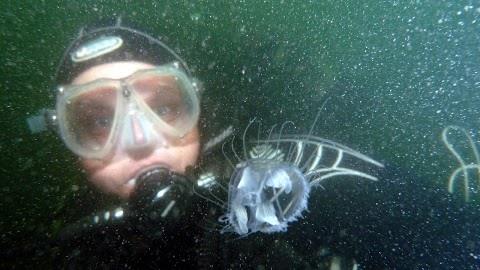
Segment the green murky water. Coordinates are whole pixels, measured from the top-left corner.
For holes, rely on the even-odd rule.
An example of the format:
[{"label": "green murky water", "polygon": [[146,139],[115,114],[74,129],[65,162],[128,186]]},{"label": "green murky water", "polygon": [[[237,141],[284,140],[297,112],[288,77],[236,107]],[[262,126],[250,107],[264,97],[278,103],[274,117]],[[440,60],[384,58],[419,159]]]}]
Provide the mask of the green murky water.
[{"label": "green murky water", "polygon": [[[30,135],[25,119],[43,107],[53,107],[52,75],[64,49],[82,25],[101,19],[120,16],[130,23],[158,36],[185,58],[205,85],[204,107],[209,117],[206,121],[205,136],[215,133],[232,121],[231,116],[237,115],[239,128],[243,128],[249,119],[256,116],[267,126],[292,119],[301,130],[308,131],[323,100],[330,98],[315,128],[315,134],[340,142],[382,161],[395,164],[446,190],[448,177],[458,164],[442,143],[440,135],[445,126],[454,124],[463,127],[477,135],[480,128],[480,4],[474,1],[335,1],[165,1],[146,4],[111,1],[3,1],[0,5],[0,112],[2,116],[0,138],[1,212],[0,227],[4,238],[22,231],[29,231],[38,234],[50,232],[62,224],[62,210],[76,191],[85,189],[83,175],[76,166],[76,160],[54,134]],[[463,146],[462,137],[454,137],[457,143]]]}]

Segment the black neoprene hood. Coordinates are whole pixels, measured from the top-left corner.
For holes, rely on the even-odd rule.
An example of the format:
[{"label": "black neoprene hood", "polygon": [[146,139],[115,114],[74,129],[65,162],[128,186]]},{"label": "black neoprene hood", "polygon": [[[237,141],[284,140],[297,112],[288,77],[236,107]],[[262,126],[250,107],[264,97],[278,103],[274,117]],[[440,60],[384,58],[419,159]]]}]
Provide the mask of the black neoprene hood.
[{"label": "black neoprene hood", "polygon": [[171,49],[161,41],[149,35],[138,30],[122,26],[117,25],[115,26],[98,28],[88,31],[81,31],[78,37],[70,44],[57,68],[55,79],[55,84],[60,85],[68,84],[78,75],[89,68],[98,65],[112,62],[127,61],[135,61],[142,62],[158,66],[170,63],[177,62],[180,68],[184,70],[189,77],[192,76],[187,64]]}]

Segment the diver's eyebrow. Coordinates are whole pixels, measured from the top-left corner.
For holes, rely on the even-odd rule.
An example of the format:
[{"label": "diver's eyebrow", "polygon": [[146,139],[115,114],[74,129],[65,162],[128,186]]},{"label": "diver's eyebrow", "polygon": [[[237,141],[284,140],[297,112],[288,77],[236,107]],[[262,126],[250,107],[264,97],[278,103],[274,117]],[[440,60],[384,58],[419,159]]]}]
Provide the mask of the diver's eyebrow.
[{"label": "diver's eyebrow", "polygon": [[117,96],[113,94],[93,93],[86,93],[79,97],[79,101],[81,104],[90,105],[96,105],[100,106],[101,105],[106,106],[113,107],[116,105],[117,101]]},{"label": "diver's eyebrow", "polygon": [[95,111],[95,112],[104,111],[114,111],[116,106],[114,102],[105,101],[103,100],[90,99],[86,100],[83,100],[79,102],[76,106],[83,107],[82,110],[86,110],[90,112]]}]

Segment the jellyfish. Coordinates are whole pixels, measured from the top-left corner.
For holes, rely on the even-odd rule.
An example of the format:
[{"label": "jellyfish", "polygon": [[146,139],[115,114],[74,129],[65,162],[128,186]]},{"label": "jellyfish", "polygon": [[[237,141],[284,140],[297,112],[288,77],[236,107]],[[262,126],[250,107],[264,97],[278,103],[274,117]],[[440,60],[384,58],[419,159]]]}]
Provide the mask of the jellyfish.
[{"label": "jellyfish", "polygon": [[[358,167],[367,164],[383,168],[382,164],[367,156],[338,143],[309,134],[282,134],[285,126],[291,122],[286,122],[281,126],[279,135],[274,136],[271,129],[266,139],[257,139],[253,141],[253,147],[247,149],[246,142],[246,132],[254,120],[249,123],[243,134],[243,159],[239,156],[232,143],[230,151],[234,160],[225,152],[225,143],[222,148],[227,161],[234,169],[228,184],[228,188],[223,188],[228,194],[226,205],[218,195],[207,196],[198,192],[203,197],[223,207],[225,212],[219,219],[224,225],[220,232],[232,232],[243,237],[255,232],[267,233],[282,232],[286,231],[290,223],[300,220],[307,209],[310,192],[317,187],[323,187],[324,181],[341,176],[352,176],[377,181],[377,177],[363,171]],[[213,180],[213,175],[201,179],[199,186],[206,184],[206,179]]]}]

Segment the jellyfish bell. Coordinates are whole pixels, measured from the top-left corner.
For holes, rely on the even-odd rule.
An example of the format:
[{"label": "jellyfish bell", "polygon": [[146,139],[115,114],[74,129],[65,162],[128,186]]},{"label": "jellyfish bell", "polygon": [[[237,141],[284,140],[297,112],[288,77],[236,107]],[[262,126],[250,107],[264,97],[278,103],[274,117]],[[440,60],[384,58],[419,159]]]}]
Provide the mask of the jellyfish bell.
[{"label": "jellyfish bell", "polygon": [[307,207],[307,202],[310,189],[307,180],[300,170],[288,163],[267,159],[252,159],[239,164],[230,181],[228,196],[228,207],[226,218],[230,226],[227,226],[227,232],[231,228],[236,234],[243,235],[250,233],[261,232],[268,233],[286,231],[289,222],[296,221]]}]

